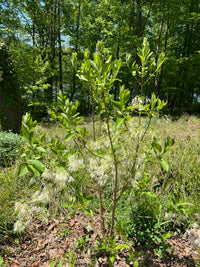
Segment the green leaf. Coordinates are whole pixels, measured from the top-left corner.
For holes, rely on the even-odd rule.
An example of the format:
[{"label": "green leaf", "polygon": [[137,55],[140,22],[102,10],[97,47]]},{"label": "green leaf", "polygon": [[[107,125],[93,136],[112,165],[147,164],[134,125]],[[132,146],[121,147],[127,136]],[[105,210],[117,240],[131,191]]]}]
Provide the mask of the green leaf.
[{"label": "green leaf", "polygon": [[33,143],[35,144],[39,144],[39,139],[34,136],[33,137]]},{"label": "green leaf", "polygon": [[164,242],[174,234],[172,232],[168,232],[163,234],[162,233],[162,238]]},{"label": "green leaf", "polygon": [[41,161],[37,160],[29,160],[28,163],[30,163],[35,169],[41,173],[44,172],[45,166]]},{"label": "green leaf", "polygon": [[124,95],[124,102],[127,103],[130,98],[130,91],[128,90],[127,89]]},{"label": "green leaf", "polygon": [[68,133],[66,137],[65,138],[65,142],[69,142],[74,135],[74,133]]},{"label": "green leaf", "polygon": [[34,174],[33,175],[38,177],[39,175],[40,177],[40,172],[32,165],[28,164],[27,167],[30,172]]},{"label": "green leaf", "polygon": [[23,164],[20,164],[18,172],[18,176],[20,176],[20,177],[28,173],[29,171],[27,167],[27,164],[25,163],[21,163]]},{"label": "green leaf", "polygon": [[159,98],[158,100],[157,107],[158,110],[161,110],[166,106],[167,102],[163,101],[162,102]]},{"label": "green leaf", "polygon": [[81,80],[88,82],[88,80],[85,76],[81,74],[82,75],[76,74],[77,77]]},{"label": "green leaf", "polygon": [[111,99],[111,104],[112,102],[113,106],[121,111],[122,111],[122,107],[121,102],[117,101]]},{"label": "green leaf", "polygon": [[172,138],[168,136],[166,140],[165,139],[165,143],[164,152],[165,152],[172,147],[174,143],[175,143],[174,138]]},{"label": "green leaf", "polygon": [[45,132],[41,135],[40,140],[41,144],[43,145],[45,141],[46,133]]},{"label": "green leaf", "polygon": [[119,129],[120,127],[123,123],[125,119],[123,118],[117,118],[116,125],[116,129]]},{"label": "green leaf", "polygon": [[103,158],[104,157],[105,157],[107,153],[103,151],[96,151],[95,154],[96,155]]},{"label": "green leaf", "polygon": [[151,193],[153,192],[147,191],[149,192],[142,192],[142,194],[144,194],[150,197],[151,198],[156,199],[157,198],[156,194]]},{"label": "green leaf", "polygon": [[88,208],[84,208],[85,213],[89,215],[90,215],[91,219],[93,216],[93,211],[92,210]]},{"label": "green leaf", "polygon": [[40,152],[45,153],[47,152],[45,148],[44,150],[44,148],[39,146],[40,147],[35,148]]},{"label": "green leaf", "polygon": [[123,249],[124,248],[131,249],[129,248],[131,247],[126,244],[120,244],[116,246],[115,249],[116,250]]},{"label": "green leaf", "polygon": [[167,161],[162,157],[159,161],[161,165],[161,166],[167,173],[169,170],[169,165]]},{"label": "green leaf", "polygon": [[153,92],[150,103],[151,105],[152,110],[155,106],[157,102],[157,99],[154,93]]},{"label": "green leaf", "polygon": [[110,244],[113,249],[115,246],[115,244],[116,240],[114,234],[110,239]]},{"label": "green leaf", "polygon": [[84,198],[89,201],[93,200],[94,196],[92,195],[88,195]]},{"label": "green leaf", "polygon": [[131,71],[131,54],[126,54],[126,59],[127,65],[130,71]]},{"label": "green leaf", "polygon": [[157,154],[158,152],[161,153],[162,152],[162,148],[160,144],[158,143],[156,138],[154,136],[154,139],[152,143],[152,147],[153,147],[155,153]]},{"label": "green leaf", "polygon": [[112,252],[109,257],[109,267],[113,267],[113,265],[115,258],[115,254]]},{"label": "green leaf", "polygon": [[128,111],[136,108],[134,107],[136,106],[129,106],[125,109]]},{"label": "green leaf", "polygon": [[68,116],[66,114],[62,113],[61,112],[61,116],[67,121],[69,120]]}]

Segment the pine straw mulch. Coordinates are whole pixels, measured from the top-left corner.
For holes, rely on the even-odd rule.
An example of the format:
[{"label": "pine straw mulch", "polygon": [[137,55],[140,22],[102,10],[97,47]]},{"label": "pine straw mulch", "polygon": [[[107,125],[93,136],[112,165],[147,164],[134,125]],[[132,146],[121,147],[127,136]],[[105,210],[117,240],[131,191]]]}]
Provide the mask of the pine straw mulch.
[{"label": "pine straw mulch", "polygon": [[[64,266],[68,267],[73,266],[87,266],[104,267],[108,266],[108,255],[96,252],[92,249],[96,244],[96,239],[98,238],[100,226],[99,224],[98,215],[94,215],[94,220],[93,228],[88,229],[88,224],[89,220],[87,216],[83,214],[79,214],[68,220],[64,217],[50,221],[46,224],[42,223],[39,221],[33,221],[26,235],[20,238],[20,242],[11,243],[7,242],[3,245],[0,245],[0,251],[4,250],[8,253],[4,258],[6,266],[17,267],[27,266],[32,267],[37,266],[46,267],[50,267],[50,260],[54,260],[57,264],[62,260],[66,260],[66,262],[58,266]],[[133,250],[142,252],[142,256],[138,257],[139,266],[154,267],[158,266],[187,267],[192,267],[197,266],[198,253],[192,246],[187,238],[182,235],[174,234],[168,241],[173,247],[173,252],[170,256],[163,259],[158,258],[153,252],[145,249],[140,246],[135,246]],[[126,264],[125,260],[129,255],[128,249],[121,249],[116,256],[114,266],[124,267],[127,266],[134,266],[133,262]],[[65,256],[69,251],[73,251],[75,265],[70,265],[70,259]],[[124,243],[118,236],[116,244]],[[81,242],[76,242],[77,238],[83,242],[83,247]],[[85,244],[86,237],[89,237]],[[93,258],[93,266],[92,264],[91,258]]]}]

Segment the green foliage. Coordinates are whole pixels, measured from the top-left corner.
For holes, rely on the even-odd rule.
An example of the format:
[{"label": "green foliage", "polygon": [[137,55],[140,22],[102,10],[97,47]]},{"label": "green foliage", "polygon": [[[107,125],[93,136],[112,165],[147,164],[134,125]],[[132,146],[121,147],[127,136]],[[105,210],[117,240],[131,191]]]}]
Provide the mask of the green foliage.
[{"label": "green foliage", "polygon": [[[156,249],[156,253],[163,254],[169,249],[165,242],[170,236],[167,226],[171,226],[174,221],[165,219],[165,213],[170,212],[176,209],[176,213],[182,213],[181,204],[175,201],[172,206],[170,200],[165,200],[166,208],[164,206],[162,194],[158,194],[152,185],[152,177],[157,175],[157,169],[164,175],[170,172],[170,166],[165,158],[171,149],[175,142],[173,138],[168,137],[161,142],[150,129],[151,122],[164,107],[166,103],[158,98],[152,93],[151,98],[146,103],[141,96],[129,105],[131,92],[123,86],[120,87],[119,100],[114,100],[111,92],[114,82],[118,81],[117,77],[121,64],[120,60],[112,60],[111,56],[105,54],[103,45],[100,41],[93,56],[93,60],[90,59],[85,51],[85,60],[77,75],[88,84],[91,98],[98,107],[93,114],[93,125],[92,133],[85,127],[83,119],[78,112],[78,102],[73,103],[60,91],[58,97],[58,106],[50,112],[54,121],[60,125],[65,131],[64,137],[47,138],[45,133],[38,138],[36,132],[37,122],[32,120],[31,116],[27,113],[23,118],[22,128],[21,132],[27,143],[26,148],[23,152],[18,174],[22,179],[31,175],[31,184],[36,186],[36,191],[27,203],[17,203],[16,208],[18,219],[15,225],[15,231],[24,230],[33,213],[40,212],[42,207],[51,207],[51,203],[63,203],[69,214],[73,211],[84,212],[93,217],[91,200],[93,199],[89,191],[98,196],[100,215],[101,233],[104,240],[98,249],[109,251],[109,262],[111,267],[118,250],[122,248],[129,249],[130,257],[133,261],[135,256],[130,248],[125,245],[115,245],[114,228],[120,229],[119,224],[122,226],[121,233],[125,232],[131,237],[135,236],[138,241]],[[123,200],[127,203],[126,208],[129,219],[124,227],[124,222],[116,219],[116,215],[121,213],[120,209],[123,204]],[[75,249],[79,250],[87,243],[89,237],[78,239]],[[97,136],[95,132],[95,115],[99,120],[100,131]],[[131,117],[131,111],[136,111],[139,115],[139,120]],[[110,214],[111,220],[106,220],[104,215],[105,211]],[[24,222],[24,214],[27,214],[29,206],[28,221]],[[110,231],[106,231],[106,222],[109,223]],[[154,174],[154,169],[158,160],[159,164]],[[133,200],[133,203],[129,200],[129,193]],[[149,55],[145,60],[151,60]],[[54,159],[49,160],[53,154]],[[105,117],[101,116],[103,111]],[[74,65],[76,60],[75,54]],[[109,204],[109,208],[105,209]]]},{"label": "green foliage", "polygon": [[43,156],[46,151],[44,144],[45,140],[45,133],[44,133],[38,138],[34,135],[36,124],[37,126],[37,121],[33,121],[31,117],[30,118],[30,114],[26,113],[27,114],[23,116],[21,132],[22,137],[27,141],[26,145],[22,155],[21,156],[23,162],[20,164],[18,174],[19,176],[23,176],[28,173],[30,172],[31,173],[35,176],[40,176],[43,172],[45,168],[45,166],[42,162]]},{"label": "green foliage", "polygon": [[66,263],[70,264],[69,265],[69,267],[73,267],[75,266],[75,262],[76,256],[73,251],[70,251],[70,250],[65,254],[64,258],[66,258],[66,259],[59,261],[59,259],[51,260],[49,261],[50,265],[50,267],[59,266],[59,267],[64,266],[66,266]]},{"label": "green foliage", "polygon": [[13,164],[18,157],[19,155],[19,150],[23,143],[23,142],[22,138],[18,135],[11,132],[0,132],[0,166],[9,166]]},{"label": "green foliage", "polygon": [[[5,172],[1,172],[0,175],[0,242],[5,242],[3,237],[7,236],[8,239],[13,233],[13,226],[15,218],[14,213],[14,206],[15,200],[19,197],[20,193],[18,190],[16,177],[14,176],[14,172],[10,170],[7,168]],[[17,194],[13,194],[14,191]]]},{"label": "green foliage", "polygon": [[136,252],[134,256],[132,247],[124,243],[116,244],[116,241],[115,236],[112,236],[108,238],[108,240],[103,239],[99,236],[97,240],[97,245],[95,248],[95,252],[100,251],[101,253],[108,254],[109,266],[110,267],[112,267],[114,263],[117,253],[122,249],[128,249],[129,251],[130,256],[126,260],[127,263],[129,263],[132,261],[134,262],[134,266],[139,266],[137,261],[136,260],[141,254]]},{"label": "green foliage", "polygon": [[[63,179],[77,182],[77,172],[79,168],[81,175],[85,174],[99,189],[99,197],[101,228],[104,237],[105,229],[103,215],[103,204],[101,196],[107,186],[108,193],[114,195],[112,202],[112,213],[111,226],[109,236],[113,235],[115,219],[115,212],[117,204],[120,199],[122,194],[136,178],[138,170],[141,168],[137,163],[142,152],[140,149],[148,130],[152,117],[165,106],[165,102],[158,99],[153,93],[149,104],[141,104],[138,111],[140,115],[143,113],[149,117],[149,122],[139,133],[134,133],[135,129],[126,123],[131,119],[130,112],[136,106],[127,106],[130,96],[130,91],[122,86],[120,89],[119,101],[113,101],[110,92],[115,81],[121,65],[121,60],[112,60],[112,56],[104,55],[104,47],[102,42],[97,43],[96,51],[93,56],[93,61],[88,58],[88,51],[85,52],[85,59],[77,75],[89,84],[90,88],[91,98],[102,105],[105,115],[106,120],[104,126],[102,121],[102,128],[104,127],[104,134],[100,135],[96,141],[95,134],[94,116],[93,119],[93,141],[87,138],[88,133],[85,127],[81,127],[82,118],[77,111],[78,106],[78,102],[74,103],[70,102],[60,90],[58,98],[58,112],[52,111],[50,112],[54,120],[59,120],[60,126],[66,129],[67,134],[64,140],[65,143],[58,139],[53,139],[45,146],[45,133],[38,139],[35,135],[35,129],[37,122],[32,120],[28,113],[23,118],[21,133],[28,142],[27,148],[22,155],[23,162],[19,167],[18,175],[21,176],[31,173],[36,177],[41,175],[45,169],[44,161],[45,153],[50,148],[52,152],[60,157],[58,162],[50,163],[49,168],[57,167],[55,177],[59,176]],[[78,209],[87,213],[92,217],[92,211],[87,206],[92,199],[79,194],[79,198],[80,204],[72,204],[68,201],[65,207]],[[73,141],[76,148],[76,152],[67,151],[66,144]],[[162,157],[161,149],[157,156],[160,160],[162,167],[167,170],[167,164]],[[156,148],[160,147],[155,138],[151,145],[157,154]],[[168,137],[163,154],[173,143]],[[136,134],[135,147],[133,150],[129,143],[133,141]],[[50,177],[47,169],[43,177]],[[65,188],[64,184],[58,186],[63,189]],[[76,54],[73,61],[76,66]],[[113,120],[116,126],[113,129]],[[145,156],[142,160],[142,165],[145,160]],[[141,118],[138,125],[141,126]],[[149,60],[150,56],[144,60]],[[147,161],[151,161],[150,156]],[[103,111],[99,110],[100,114]],[[146,42],[143,43],[148,46]]]},{"label": "green foliage", "polygon": [[142,96],[144,92],[144,88],[154,75],[155,76],[159,71],[159,70],[164,62],[164,53],[161,53],[158,58],[157,64],[156,65],[156,60],[153,56],[153,52],[150,51],[149,43],[146,37],[145,39],[144,37],[143,42],[141,49],[139,46],[137,54],[140,60],[141,64],[140,66],[135,60],[132,64],[131,61],[131,54],[127,54],[126,56],[126,60],[128,67],[132,74],[140,85],[141,86],[141,90],[140,95]]},{"label": "green foliage", "polygon": [[74,245],[74,249],[78,252],[78,251],[82,251],[87,248],[87,244],[89,241],[89,235],[85,235],[87,236],[84,236],[77,238]]},{"label": "green foliage", "polygon": [[73,199],[73,202],[68,201],[62,206],[68,208],[69,210],[74,209],[76,211],[80,211],[84,212],[90,216],[91,217],[93,217],[93,214],[92,209],[88,208],[88,206],[92,200],[93,198],[92,194],[85,197],[84,198],[82,193],[80,193],[77,199]]},{"label": "green foliage", "polygon": [[3,258],[1,256],[0,258],[0,266],[2,267],[6,267],[6,263],[5,263]]},{"label": "green foliage", "polygon": [[173,139],[169,137],[168,136],[166,140],[165,141],[164,148],[162,148],[160,144],[158,142],[156,138],[155,136],[152,143],[153,144],[151,144],[154,151],[158,160],[159,160],[161,166],[163,170],[165,170],[167,173],[169,170],[169,166],[167,162],[163,156],[164,153],[173,146],[174,142],[174,139]]},{"label": "green foliage", "polygon": [[[165,217],[165,213],[167,210],[168,204],[165,200],[164,196],[160,197],[156,194],[147,189],[150,181],[144,182],[147,179],[144,179],[143,183],[138,183],[138,188],[134,189],[134,194],[128,198],[128,205],[127,203],[127,199],[125,200],[126,206],[124,205],[123,200],[119,204],[117,214],[120,214],[120,218],[117,219],[117,230],[120,224],[120,228],[123,229],[123,233],[129,237],[134,238],[143,246],[152,249],[154,249],[155,253],[159,253],[159,257],[164,257],[168,255],[171,248],[170,244],[166,244],[166,240],[172,236],[173,226],[173,221],[169,220]],[[138,200],[134,203],[133,199]],[[163,205],[161,201],[164,201]]]}]

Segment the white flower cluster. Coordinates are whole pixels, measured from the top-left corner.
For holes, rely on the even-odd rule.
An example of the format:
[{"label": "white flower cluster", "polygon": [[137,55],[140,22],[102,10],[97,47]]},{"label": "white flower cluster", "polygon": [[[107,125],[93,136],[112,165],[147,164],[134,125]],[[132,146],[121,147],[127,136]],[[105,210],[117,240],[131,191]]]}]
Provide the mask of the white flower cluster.
[{"label": "white flower cluster", "polygon": [[59,191],[65,189],[67,184],[74,181],[73,177],[65,170],[59,170],[55,173],[55,177],[54,180],[56,184],[57,190]]},{"label": "white flower cluster", "polygon": [[[137,138],[141,131],[136,129],[135,125],[133,122],[133,128],[129,127],[130,131],[124,131],[120,129],[116,129],[115,124],[111,124],[110,126],[112,134],[112,139],[116,157],[118,164],[117,162],[118,185],[120,186],[125,182],[130,181],[132,184],[134,179],[140,179],[144,176],[145,162],[145,158],[146,156],[143,152],[139,154],[135,166],[134,174],[135,176],[133,180],[133,172],[132,169],[135,159],[135,151],[137,144],[138,138]],[[111,147],[110,142],[108,136],[104,135],[96,141],[90,141],[89,145],[89,149],[98,155],[98,151],[100,153],[102,152],[107,153],[103,158],[92,156],[88,152],[89,156],[86,160],[87,171],[89,172],[91,178],[95,179],[102,187],[105,183],[114,181],[115,175],[115,170],[114,159],[109,153],[111,153]],[[131,132],[133,135],[130,136]]]},{"label": "white flower cluster", "polygon": [[185,237],[189,237],[189,239],[191,243],[193,246],[198,248],[199,250],[200,248],[200,229],[198,224],[196,222],[194,225],[193,223],[192,229],[187,230],[185,234]]},{"label": "white flower cluster", "polygon": [[131,104],[131,105],[135,107],[135,109],[140,109],[142,105],[146,105],[146,104],[150,103],[150,99],[146,97],[140,96],[136,96],[136,97],[132,99]]},{"label": "white flower cluster", "polygon": [[16,202],[15,205],[15,211],[17,214],[17,220],[14,225],[14,232],[23,232],[30,223],[32,220],[34,212],[35,213],[40,214],[41,217],[42,215],[42,219],[46,221],[48,216],[47,212],[43,209],[30,203],[26,203]]},{"label": "white flower cluster", "polygon": [[[59,168],[58,168],[54,171],[47,169],[45,169],[44,174],[43,172],[42,177],[46,178],[46,179],[50,180],[55,183],[57,192],[63,190],[67,185],[69,183],[74,181],[73,177],[69,174],[69,172],[63,169]],[[47,189],[46,191],[48,191]]]},{"label": "white flower cluster", "polygon": [[38,190],[32,195],[31,199],[33,203],[41,203],[46,204],[50,203],[53,198],[53,189],[49,186],[48,185],[44,187],[42,191]]},{"label": "white flower cluster", "polygon": [[89,145],[89,149],[92,151],[108,151],[110,147],[110,144],[108,136],[102,136],[102,137],[95,141],[90,141]]},{"label": "white flower cluster", "polygon": [[100,186],[104,186],[110,179],[110,178],[114,177],[114,169],[113,158],[110,157],[110,156],[106,156],[103,158],[91,158],[89,159],[88,170],[89,173],[92,178],[96,179]]},{"label": "white flower cluster", "polygon": [[40,204],[47,204],[52,202],[54,198],[58,196],[61,191],[66,188],[66,187],[69,183],[74,181],[73,177],[67,171],[63,169],[58,168],[54,171],[47,169],[46,168],[43,174],[42,173],[42,178],[44,178],[43,184],[43,188],[41,189],[36,191],[32,196],[30,200],[30,201],[23,203],[17,202],[15,205],[15,211],[17,214],[17,220],[14,226],[14,231],[17,232],[21,232],[25,230],[25,229],[30,223],[35,213],[36,214],[45,214],[45,212],[42,208],[37,205]]},{"label": "white flower cluster", "polygon": [[70,172],[74,172],[84,167],[84,164],[83,159],[80,159],[77,154],[73,154],[68,160],[68,169]]}]

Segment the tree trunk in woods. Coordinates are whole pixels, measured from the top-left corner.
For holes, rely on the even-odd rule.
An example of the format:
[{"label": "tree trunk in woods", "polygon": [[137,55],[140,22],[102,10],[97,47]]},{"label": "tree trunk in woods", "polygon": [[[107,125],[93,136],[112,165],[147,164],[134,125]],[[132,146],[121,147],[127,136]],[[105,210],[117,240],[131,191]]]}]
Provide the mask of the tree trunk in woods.
[{"label": "tree trunk in woods", "polygon": [[59,53],[58,51],[59,55],[59,82],[61,92],[63,89],[63,79],[62,64],[62,52],[61,37],[61,21],[60,17],[61,19],[60,6],[60,0],[58,0],[58,39]]},{"label": "tree trunk in woods", "polygon": [[52,73],[51,73],[49,78],[48,79],[49,89],[48,87],[47,99],[50,104],[53,100],[53,89],[54,75],[54,71],[55,67],[54,66],[55,54],[56,36],[56,24],[57,6],[57,2],[53,0],[51,0],[50,5],[50,10],[51,16],[50,23],[49,27],[50,25],[50,68]]},{"label": "tree trunk in woods", "polygon": [[[156,49],[155,56],[155,60],[156,66],[157,66],[159,51],[161,39],[163,27],[163,15],[162,13],[162,17],[159,29],[157,44]],[[158,94],[157,90],[158,82],[158,77],[154,76],[153,79],[152,85],[153,89],[152,91],[156,93],[157,96]]]},{"label": "tree trunk in woods", "polygon": [[21,128],[22,111],[21,98],[20,89],[17,77],[14,68],[12,61],[11,56],[7,47],[1,40],[0,42],[0,121],[2,130],[10,130],[15,133],[19,133]]},{"label": "tree trunk in woods", "polygon": [[[169,22],[167,20],[166,22],[164,36],[164,40],[163,53],[166,54],[167,47],[168,35]],[[160,90],[161,86],[162,76],[163,72],[164,64],[162,64],[160,69],[158,81],[156,85],[156,90],[158,97],[160,94]]]},{"label": "tree trunk in woods", "polygon": [[[150,5],[146,18],[144,19],[142,11],[142,1],[140,0],[132,0],[133,5],[132,6],[132,10],[131,14],[132,18],[130,19],[130,23],[133,29],[133,32],[137,37],[139,41],[144,34],[145,30],[145,29],[149,19],[152,6],[152,2]],[[137,81],[136,81],[133,86],[132,97],[133,98],[137,95],[143,95],[143,88],[141,87],[140,86]],[[139,66],[141,64],[140,61],[140,59],[137,54],[136,57],[136,62]]]},{"label": "tree trunk in woods", "polygon": [[[78,12],[76,26],[76,35],[75,50],[76,54],[78,51],[78,47],[79,35],[80,19],[81,4],[81,0],[79,0],[78,7]],[[76,92],[76,72],[74,68],[73,71],[73,90],[71,94],[70,99],[72,101],[74,96]]]}]

